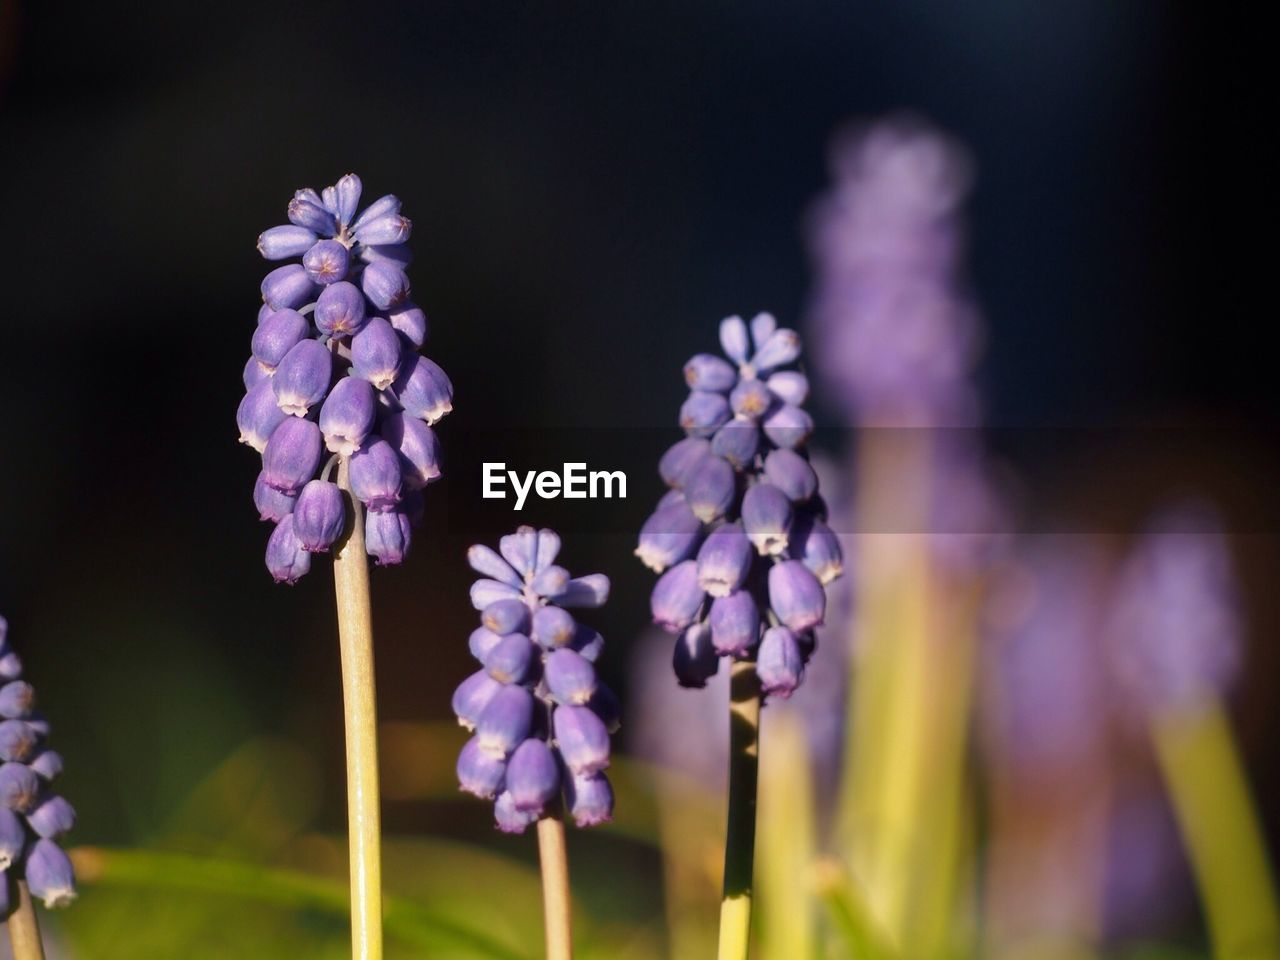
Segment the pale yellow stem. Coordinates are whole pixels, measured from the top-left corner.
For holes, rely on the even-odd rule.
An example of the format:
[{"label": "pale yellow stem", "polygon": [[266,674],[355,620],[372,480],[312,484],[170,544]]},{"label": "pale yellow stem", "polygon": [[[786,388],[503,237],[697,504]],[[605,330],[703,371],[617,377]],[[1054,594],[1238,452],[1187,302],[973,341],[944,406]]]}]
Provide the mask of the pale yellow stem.
[{"label": "pale yellow stem", "polygon": [[15,885],[16,889],[16,902],[12,913],[7,920],[7,924],[12,953],[14,960],[44,960],[45,955],[33,902],[25,880],[18,880]]},{"label": "pale yellow stem", "polygon": [[1280,956],[1280,925],[1272,876],[1268,865],[1262,834],[1228,720],[1218,699],[1207,695],[1199,704],[1160,711],[1154,716],[1152,725],[1159,762],[1166,780],[1206,908],[1215,958],[1230,960]]},{"label": "pale yellow stem", "polygon": [[760,688],[753,661],[735,661],[730,674],[730,718],[729,795],[718,960],[748,960],[752,904],[761,700]]},{"label": "pale yellow stem", "polygon": [[382,960],[382,903],[380,855],[380,821],[376,725],[376,700],[369,578],[361,505],[349,492],[347,460],[339,465],[338,482],[345,492],[349,507],[346,534],[335,549],[333,561],[340,644],[345,722],[352,935],[353,960]]},{"label": "pale yellow stem", "polygon": [[544,905],[546,960],[572,960],[571,907],[569,876],[564,824],[561,815],[557,812],[539,819],[537,827]]}]

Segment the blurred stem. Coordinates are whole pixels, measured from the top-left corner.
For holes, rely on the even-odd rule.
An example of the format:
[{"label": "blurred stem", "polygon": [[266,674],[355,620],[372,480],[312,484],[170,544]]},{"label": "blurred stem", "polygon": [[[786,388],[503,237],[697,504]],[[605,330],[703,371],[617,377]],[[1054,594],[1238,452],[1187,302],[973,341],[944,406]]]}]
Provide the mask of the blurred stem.
[{"label": "blurred stem", "polygon": [[730,676],[729,795],[718,960],[747,960],[749,951],[756,819],[761,695],[754,661],[734,661]]},{"label": "blurred stem", "polygon": [[1153,717],[1152,726],[1158,755],[1205,904],[1215,956],[1221,960],[1280,956],[1280,922],[1261,832],[1228,720],[1218,699],[1210,696],[1198,705],[1160,711]]},{"label": "blurred stem", "polygon": [[14,960],[44,960],[44,952],[37,917],[26,881],[19,878],[16,882],[16,904],[12,913],[7,920],[7,924],[12,953]]},{"label": "blurred stem", "polygon": [[382,960],[382,904],[380,850],[380,820],[376,729],[376,702],[369,580],[361,507],[349,490],[349,460],[343,459],[339,466],[338,484],[346,493],[349,506],[346,533],[334,551],[333,563],[340,644],[344,705],[347,778],[352,955],[355,960]]},{"label": "blurred stem", "polygon": [[565,832],[561,811],[554,809],[539,820],[537,826],[544,906],[546,954],[547,960],[572,960],[571,903]]}]

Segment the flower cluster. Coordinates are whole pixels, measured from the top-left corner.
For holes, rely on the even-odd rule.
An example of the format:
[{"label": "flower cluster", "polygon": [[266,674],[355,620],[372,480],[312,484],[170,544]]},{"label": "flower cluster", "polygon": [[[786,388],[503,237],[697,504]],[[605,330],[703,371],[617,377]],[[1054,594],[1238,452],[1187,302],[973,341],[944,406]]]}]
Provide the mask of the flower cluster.
[{"label": "flower cluster", "polygon": [[365,505],[365,549],[381,564],[400,564],[410,544],[410,530],[422,514],[422,488],[440,476],[438,439],[431,427],[452,409],[452,385],[442,369],[418,352],[427,334],[426,314],[409,299],[407,246],[411,226],[394,195],[383,196],[357,215],[362,187],[359,178],[350,173],[323,191],[298,190],[288,208],[289,224],[273,227],[260,236],[257,249],[269,260],[301,259],[268,272],[261,286],[263,302],[243,378],[247,392],[237,412],[241,440],[263,456],[253,498],[262,520],[276,524],[266,551],[266,565],[276,580],[293,583],[309,571],[312,553],[325,552],[344,534],[345,499],[330,474],[339,461],[347,461],[351,493]]},{"label": "flower cluster", "polygon": [[7,643],[7,622],[0,616],[0,917],[7,916],[11,906],[10,877],[25,879],[33,897],[42,900],[48,908],[67,905],[77,896],[71,862],[56,840],[73,827],[76,811],[66,800],[52,791],[50,784],[63,768],[61,756],[44,745],[50,729],[46,720],[35,711],[35,695],[32,686],[22,679],[22,661]]},{"label": "flower cluster", "polygon": [[814,425],[802,406],[808,394],[807,378],[799,371],[782,369],[798,360],[801,345],[796,331],[778,327],[772,315],[761,313],[748,324],[735,315],[720,323],[720,342],[729,360],[709,354],[695,355],[683,368],[691,393],[680,410],[680,424],[688,435],[663,454],[658,470],[670,489],[641,529],[636,555],[660,576],[650,598],[654,621],[679,637],[673,660],[680,684],[700,688],[718,669],[720,656],[754,660],[764,694],[785,699],[798,687],[816,642],[814,629],[823,622],[826,604],[825,585],[842,574],[842,556],[838,539],[828,526],[816,474],[803,451]]},{"label": "flower cluster", "polygon": [[613,793],[604,771],[610,759],[610,733],[618,727],[618,698],[597,678],[593,665],[604,646],[601,634],[577,622],[565,608],[601,606],[608,598],[610,583],[602,573],[576,578],[555,563],[561,540],[554,531],[524,526],[500,540],[499,552],[478,544],[468,551],[469,565],[484,576],[470,588],[472,605],[481,612],[481,625],[470,635],[470,651],[483,667],[461,682],[452,699],[460,725],[475,733],[461,751],[456,767],[461,789],[483,799],[495,800],[496,824],[504,832],[519,833],[553,807],[563,791],[566,806],[580,828],[606,822],[612,817]]}]

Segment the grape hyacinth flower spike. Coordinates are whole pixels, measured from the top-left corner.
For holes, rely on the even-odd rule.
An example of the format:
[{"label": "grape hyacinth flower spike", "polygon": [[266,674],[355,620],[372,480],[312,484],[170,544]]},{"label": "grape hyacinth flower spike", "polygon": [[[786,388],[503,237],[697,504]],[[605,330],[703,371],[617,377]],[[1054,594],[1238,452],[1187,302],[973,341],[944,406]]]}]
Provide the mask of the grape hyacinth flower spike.
[{"label": "grape hyacinth flower spike", "polygon": [[351,860],[353,955],[368,960],[381,958],[381,907],[378,797],[371,622],[366,554],[383,566],[403,562],[422,511],[423,488],[440,476],[440,450],[433,426],[452,409],[452,385],[442,369],[419,352],[427,334],[426,314],[410,299],[408,238],[412,227],[395,195],[383,196],[358,213],[363,185],[350,173],[323,190],[299,189],[287,206],[288,223],[268,229],[257,240],[263,258],[283,262],[261,282],[262,305],[243,377],[246,393],[237,415],[241,440],[262,455],[262,467],[252,495],[261,519],[274,525],[266,546],[266,566],[277,582],[294,583],[309,572],[314,554],[332,553],[341,643],[346,719]]},{"label": "grape hyacinth flower spike", "polygon": [[730,800],[720,938],[721,960],[746,960],[750,923],[759,719],[763,700],[789,698],[801,684],[825,615],[826,585],[842,574],[841,549],[826,521],[826,508],[804,449],[814,424],[803,406],[809,392],[805,373],[793,368],[802,350],[797,332],[778,326],[772,314],[760,313],[748,323],[736,315],[721,322],[720,341],[725,356],[698,353],[685,364],[684,375],[691,392],[681,408],[678,422],[687,434],[660,458],[659,474],[670,489],[641,529],[636,556],[659,576],[650,599],[654,621],[677,637],[672,662],[679,684],[699,689],[718,671],[721,657],[731,660]]},{"label": "grape hyacinth flower spike", "polygon": [[49,726],[35,710],[35,690],[23,678],[22,660],[8,645],[6,620],[0,616],[0,919],[5,919],[14,960],[41,960],[44,956],[33,900],[40,900],[48,909],[66,906],[76,898],[74,874],[70,860],[59,844],[59,838],[74,827],[75,809],[53,789],[52,782],[62,769],[62,758],[45,744]]},{"label": "grape hyacinth flower spike", "polygon": [[461,751],[456,767],[461,789],[493,804],[497,828],[515,834],[536,822],[542,866],[548,957],[554,960],[571,957],[568,878],[561,810],[566,809],[578,827],[595,826],[612,818],[613,793],[605,771],[610,759],[610,733],[618,724],[618,698],[598,679],[593,665],[604,646],[599,633],[576,620],[568,609],[600,607],[607,601],[610,583],[601,573],[573,579],[556,561],[561,540],[554,531],[524,526],[501,539],[498,552],[484,545],[471,546],[467,561],[482,577],[471,588],[471,602],[480,613],[480,624],[471,635],[468,646],[481,667],[459,684],[452,703],[460,724],[473,734]]}]

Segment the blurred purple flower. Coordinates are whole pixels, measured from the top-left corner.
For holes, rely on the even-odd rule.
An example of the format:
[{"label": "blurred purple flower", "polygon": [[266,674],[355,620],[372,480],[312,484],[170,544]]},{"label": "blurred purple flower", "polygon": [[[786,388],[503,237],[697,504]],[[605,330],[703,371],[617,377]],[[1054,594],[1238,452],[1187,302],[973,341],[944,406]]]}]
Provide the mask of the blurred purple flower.
[{"label": "blurred purple flower", "polygon": [[[440,476],[438,445],[429,427],[452,409],[452,385],[442,370],[417,352],[426,334],[426,317],[409,299],[406,246],[412,228],[394,195],[383,196],[357,215],[363,185],[352,173],[323,191],[298,190],[288,206],[289,223],[268,229],[259,238],[258,249],[267,260],[302,260],[275,268],[262,283],[263,302],[244,379],[248,392],[237,414],[242,441],[264,455],[264,471],[254,495],[262,519],[277,524],[267,549],[267,567],[278,581],[293,583],[310,569],[309,553],[327,550],[344,533],[347,517],[334,515],[331,496],[302,498],[307,520],[296,524],[290,521],[301,491],[319,476],[326,494],[333,467],[342,459],[363,461],[353,472],[353,494],[366,505],[366,551],[382,565],[403,561],[421,505],[418,497],[406,495]],[[270,443],[283,426],[289,442]],[[333,456],[323,463],[319,440]],[[309,431],[301,431],[294,422],[308,423]]]}]

